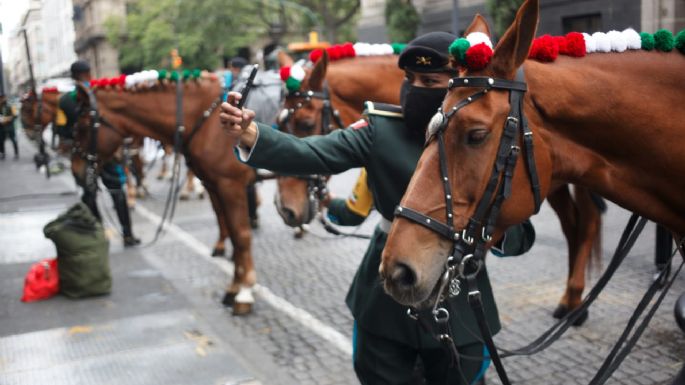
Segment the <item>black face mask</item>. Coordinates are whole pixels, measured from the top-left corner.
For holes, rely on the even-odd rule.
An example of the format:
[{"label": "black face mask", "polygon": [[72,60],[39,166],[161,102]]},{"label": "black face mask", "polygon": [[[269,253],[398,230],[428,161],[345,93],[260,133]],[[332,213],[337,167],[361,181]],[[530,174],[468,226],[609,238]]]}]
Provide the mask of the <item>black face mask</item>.
[{"label": "black face mask", "polygon": [[411,129],[423,135],[428,124],[431,119],[441,105],[446,95],[447,88],[431,88],[411,86],[406,82],[402,85],[400,98],[406,125]]}]

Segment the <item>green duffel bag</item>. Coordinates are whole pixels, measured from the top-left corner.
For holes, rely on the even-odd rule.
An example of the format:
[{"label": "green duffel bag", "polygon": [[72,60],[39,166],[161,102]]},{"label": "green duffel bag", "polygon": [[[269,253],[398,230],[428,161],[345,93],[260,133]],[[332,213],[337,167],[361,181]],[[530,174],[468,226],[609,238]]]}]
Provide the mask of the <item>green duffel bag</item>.
[{"label": "green duffel bag", "polygon": [[112,283],[108,257],[109,245],[101,224],[85,204],[79,202],[73,206],[66,212],[45,226],[43,230],[46,237],[54,242],[57,252],[60,292],[68,297],[75,298],[106,294],[110,293]]}]

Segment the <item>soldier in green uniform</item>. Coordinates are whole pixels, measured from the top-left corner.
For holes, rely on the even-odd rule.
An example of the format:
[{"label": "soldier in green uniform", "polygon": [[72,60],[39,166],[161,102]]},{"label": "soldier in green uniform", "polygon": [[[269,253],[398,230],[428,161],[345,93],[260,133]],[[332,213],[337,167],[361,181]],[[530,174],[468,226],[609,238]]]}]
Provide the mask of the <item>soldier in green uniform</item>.
[{"label": "soldier in green uniform", "polygon": [[[378,272],[381,256],[395,208],[399,203],[411,178],[423,149],[425,127],[445,97],[448,80],[457,74],[448,66],[448,46],[456,37],[450,33],[434,32],[422,36],[409,43],[399,58],[399,67],[405,70],[407,79],[402,89],[402,107],[367,102],[364,119],[345,129],[337,130],[327,135],[299,138],[274,130],[270,126],[253,121],[254,113],[248,109],[239,110],[232,104],[242,96],[236,93],[229,94],[229,103],[222,104],[221,118],[226,131],[237,140],[236,151],[241,160],[252,166],[290,174],[336,174],[352,168],[365,167],[375,207],[382,216],[345,300],[355,319],[353,364],[357,375],[363,384],[414,384],[413,371],[418,358],[422,361],[424,380],[430,384],[471,384],[480,380],[489,363],[487,351],[478,334],[478,327],[463,292],[451,300],[456,316],[450,318],[451,331],[462,358],[457,366],[450,365],[450,356],[436,340],[415,321],[407,316],[407,308],[397,303],[383,291]],[[482,269],[479,279],[488,324],[494,334],[501,328],[486,270]],[[432,321],[429,312],[425,310],[420,316]]]},{"label": "soldier in green uniform", "polygon": [[12,142],[14,151],[14,158],[19,159],[18,143],[17,142],[14,123],[17,115],[14,108],[8,103],[6,95],[0,90],[0,159],[5,160],[5,140],[8,136]]}]

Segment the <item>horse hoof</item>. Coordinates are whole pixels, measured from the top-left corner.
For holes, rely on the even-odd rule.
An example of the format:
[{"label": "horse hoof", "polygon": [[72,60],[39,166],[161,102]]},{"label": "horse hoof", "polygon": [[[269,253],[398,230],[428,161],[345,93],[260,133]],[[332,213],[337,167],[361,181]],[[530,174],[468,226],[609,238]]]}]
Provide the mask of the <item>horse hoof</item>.
[{"label": "horse hoof", "polygon": [[214,248],[211,255],[213,257],[224,257],[225,255],[225,249]]},{"label": "horse hoof", "polygon": [[236,295],[238,294],[236,293],[232,293],[226,292],[222,300],[222,305],[227,306],[225,307],[230,307],[234,305]]},{"label": "horse hoof", "polygon": [[553,313],[553,317],[556,319],[560,319],[564,317],[565,315],[569,313],[568,307],[564,305],[558,305],[558,306]]},{"label": "horse hoof", "polygon": [[198,196],[198,198],[202,200],[202,198],[203,200],[205,196],[204,193],[199,193]]},{"label": "horse hoof", "polygon": [[250,225],[252,229],[256,229],[259,228],[259,220],[256,218],[251,218],[250,221]]},{"label": "horse hoof", "polygon": [[[566,316],[570,312],[567,306],[563,305],[559,305],[555,310],[553,314],[553,318],[560,319]],[[583,311],[573,323],[573,326],[582,326],[589,317],[589,313],[587,309]]]},{"label": "horse hoof", "polygon": [[189,200],[189,195],[185,194],[181,194],[179,197],[180,200],[184,201]]},{"label": "horse hoof", "polygon": [[237,302],[233,304],[233,315],[236,316],[246,315],[252,312],[252,303],[237,303]]}]

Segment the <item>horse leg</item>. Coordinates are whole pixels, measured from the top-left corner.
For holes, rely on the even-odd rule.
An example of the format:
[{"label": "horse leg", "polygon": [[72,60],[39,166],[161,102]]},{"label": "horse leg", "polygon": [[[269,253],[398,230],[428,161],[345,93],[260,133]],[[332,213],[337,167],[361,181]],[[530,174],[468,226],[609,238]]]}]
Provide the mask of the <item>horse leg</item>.
[{"label": "horse leg", "polygon": [[[575,262],[571,269],[568,285],[568,310],[572,311],[579,307],[582,301],[582,296],[585,286],[585,273],[592,266],[599,266],[601,259],[601,233],[602,219],[600,210],[592,199],[591,192],[586,188],[574,185],[574,197],[576,204],[578,216],[576,231],[576,238],[577,246]],[[587,318],[589,312],[585,311],[583,315],[574,322],[574,325],[579,326],[583,324]]]},{"label": "horse leg", "polygon": [[129,167],[125,167],[126,180],[126,184],[127,204],[130,209],[134,208],[136,203],[136,188],[133,179],[133,172]]},{"label": "horse leg", "polygon": [[213,250],[211,256],[216,257],[221,257],[225,256],[225,240],[229,235],[229,231],[226,222],[225,209],[214,187],[207,186],[207,190],[217,221],[219,228],[219,238],[216,242]]},{"label": "horse leg", "polygon": [[233,246],[233,259],[235,268],[233,282],[227,291],[227,297],[235,288],[239,289],[234,298],[233,315],[241,315],[250,313],[254,302],[253,287],[256,282],[256,274],[251,252],[251,230],[248,218],[248,213],[246,191],[246,184],[225,178],[218,182],[219,197],[225,208],[225,216],[229,231],[229,235]]},{"label": "horse leg", "polygon": [[170,161],[173,162],[172,153],[173,155],[173,148],[170,146],[164,146],[164,153],[161,159],[162,163],[160,172],[157,177],[158,180],[166,179],[168,177],[170,165],[169,164]]},{"label": "horse leg", "polygon": [[138,153],[132,157],[132,170],[134,174],[136,180],[135,187],[137,197],[142,199],[145,198],[147,189],[144,178],[145,178],[143,161],[141,157],[140,149],[139,147]]},{"label": "horse leg", "polygon": [[548,195],[547,199],[553,209],[556,213],[560,221],[561,227],[567,241],[568,253],[569,258],[568,263],[569,269],[566,290],[553,314],[554,318],[561,318],[569,312],[570,299],[572,296],[571,292],[572,288],[572,277],[576,263],[578,249],[576,240],[578,217],[577,207],[570,193],[568,185],[563,185],[554,190]]},{"label": "horse leg", "polygon": [[256,182],[252,182],[247,186],[246,190],[247,194],[248,210],[251,228],[255,229],[259,227],[258,216],[257,209],[259,204],[258,199],[258,194],[256,188]]},{"label": "horse leg", "polygon": [[191,194],[194,192],[194,175],[190,169],[188,169],[186,173],[186,181],[183,187],[179,197],[180,200],[186,200],[190,199]]}]

